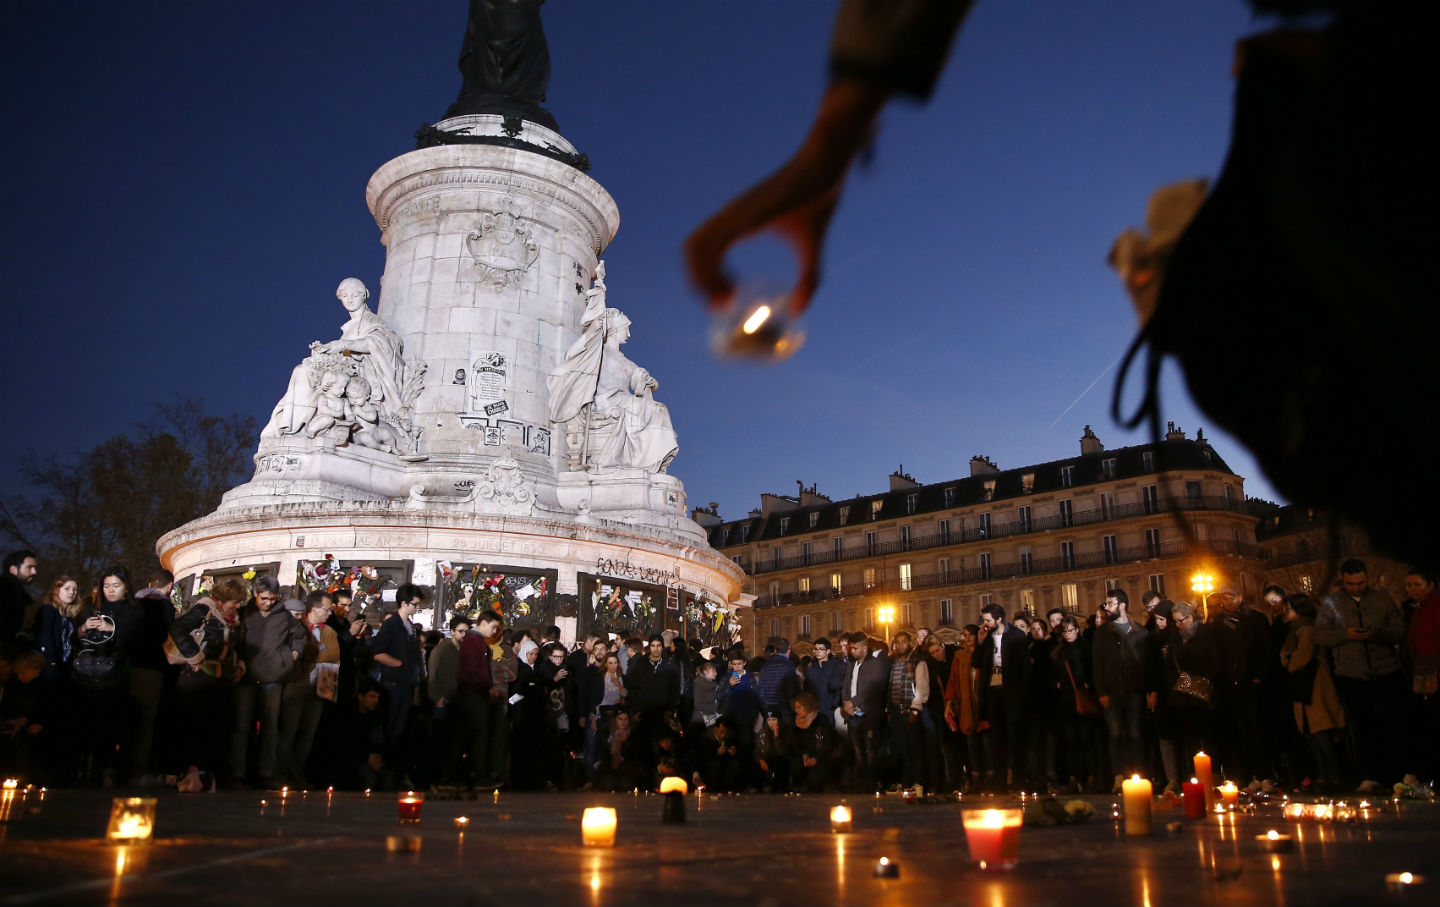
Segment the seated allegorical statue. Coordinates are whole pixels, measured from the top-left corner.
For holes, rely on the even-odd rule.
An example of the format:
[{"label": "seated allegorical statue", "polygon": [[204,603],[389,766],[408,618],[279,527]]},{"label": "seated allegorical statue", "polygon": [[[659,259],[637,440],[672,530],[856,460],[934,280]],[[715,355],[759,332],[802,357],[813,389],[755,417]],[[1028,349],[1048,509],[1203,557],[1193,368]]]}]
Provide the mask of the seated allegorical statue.
[{"label": "seated allegorical statue", "polygon": [[571,446],[578,440],[585,452],[574,461],[587,471],[615,468],[638,468],[662,474],[679,449],[667,408],[652,396],[659,383],[648,371],[629,360],[620,348],[630,337],[630,321],[620,310],[606,307],[602,268],[596,289],[587,294],[587,307],[581,321],[582,336],[571,346],[561,371],[549,379],[551,421],[564,427]]},{"label": "seated allegorical statue", "polygon": [[[367,304],[369,293],[362,281],[349,277],[340,283],[336,294],[352,317],[343,325],[340,338],[327,343],[311,342],[309,355],[292,372],[289,385],[261,434],[261,438],[279,438],[303,433],[312,437],[342,421],[347,385],[359,379],[356,389],[366,387],[366,402],[373,406],[377,421],[399,428],[401,433],[408,433],[409,410],[423,378],[423,367],[411,372],[403,357],[403,341]],[[387,447],[378,443],[366,446]]]}]

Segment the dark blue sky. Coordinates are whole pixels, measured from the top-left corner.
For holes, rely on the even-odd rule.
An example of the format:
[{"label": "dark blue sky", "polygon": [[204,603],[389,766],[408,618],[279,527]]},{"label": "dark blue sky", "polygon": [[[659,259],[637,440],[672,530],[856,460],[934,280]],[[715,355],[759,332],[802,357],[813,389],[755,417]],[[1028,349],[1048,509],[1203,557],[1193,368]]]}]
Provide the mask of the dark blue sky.
[{"label": "dark blue sky", "polygon": [[[1087,422],[1111,448],[1145,439],[1116,429],[1107,416],[1113,369],[1062,417],[1062,412],[1120,355],[1136,330],[1129,304],[1104,258],[1116,233],[1141,221],[1149,192],[1166,181],[1217,174],[1228,140],[1233,41],[1258,27],[1242,4],[1195,0],[979,2],[930,105],[895,104],[886,116],[873,166],[854,177],[832,231],[826,281],[807,319],[808,344],[792,361],[769,367],[717,362],[706,351],[707,315],[684,281],[678,246],[698,220],[781,161],[802,137],[822,88],[832,3],[804,0],[550,0],[544,11],[553,67],[548,106],[620,206],[622,226],[608,253],[610,300],[635,321],[629,355],[657,375],[682,445],[672,471],[685,481],[692,505],[717,500],[725,517],[740,518],[762,491],[794,492],[797,478],[836,498],[880,490],[899,465],[925,483],[967,474],[970,455],[984,453],[1006,468],[1073,455]],[[415,128],[440,117],[459,89],[455,64],[466,15],[465,0],[111,3],[18,0],[0,5],[5,225],[0,253],[8,428],[0,455],[0,489],[13,491],[20,452],[57,453],[90,446],[148,416],[150,404],[180,394],[203,397],[214,410],[266,417],[311,339],[333,339],[341,322],[332,291],[351,274],[378,288],[384,251],[363,199],[366,180],[384,161],[412,149]],[[1166,378],[1165,414],[1191,433],[1200,425],[1256,496],[1276,497],[1251,458],[1196,412],[1173,369]],[[763,270],[773,259],[763,248],[741,259]]]}]

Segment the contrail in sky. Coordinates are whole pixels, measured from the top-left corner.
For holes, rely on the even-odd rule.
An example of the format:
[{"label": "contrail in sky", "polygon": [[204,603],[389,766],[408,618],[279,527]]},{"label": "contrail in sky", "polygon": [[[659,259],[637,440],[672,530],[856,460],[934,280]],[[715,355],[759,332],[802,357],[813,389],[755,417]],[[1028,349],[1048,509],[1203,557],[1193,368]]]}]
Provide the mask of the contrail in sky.
[{"label": "contrail in sky", "polygon": [[1052,430],[1094,387],[1120,360],[1124,353],[1118,356],[1098,374],[1090,383],[1056,418],[1046,430]]}]

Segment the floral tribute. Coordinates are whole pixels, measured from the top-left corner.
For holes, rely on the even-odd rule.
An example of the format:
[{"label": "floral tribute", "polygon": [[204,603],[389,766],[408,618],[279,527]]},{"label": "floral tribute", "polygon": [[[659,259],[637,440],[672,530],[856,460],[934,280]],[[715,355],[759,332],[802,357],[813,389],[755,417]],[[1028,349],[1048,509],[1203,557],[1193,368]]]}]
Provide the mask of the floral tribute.
[{"label": "floral tribute", "polygon": [[362,610],[367,611],[380,602],[385,588],[399,585],[397,581],[377,567],[370,565],[342,565],[333,554],[326,553],[322,559],[315,561],[299,561],[297,573],[297,586],[306,593],[320,590],[332,595],[347,589],[351,593],[353,604],[360,606]]},{"label": "floral tribute", "polygon": [[493,569],[483,564],[455,564],[443,560],[436,563],[446,623],[452,614],[463,613],[474,619],[484,610],[494,610],[502,615],[506,626],[548,623],[552,621],[550,601],[552,585],[548,576],[501,568]]},{"label": "floral tribute", "polygon": [[718,646],[727,648],[738,639],[740,628],[733,612],[723,605],[701,596],[685,601],[683,613],[684,619],[683,636],[700,639],[703,646]]}]

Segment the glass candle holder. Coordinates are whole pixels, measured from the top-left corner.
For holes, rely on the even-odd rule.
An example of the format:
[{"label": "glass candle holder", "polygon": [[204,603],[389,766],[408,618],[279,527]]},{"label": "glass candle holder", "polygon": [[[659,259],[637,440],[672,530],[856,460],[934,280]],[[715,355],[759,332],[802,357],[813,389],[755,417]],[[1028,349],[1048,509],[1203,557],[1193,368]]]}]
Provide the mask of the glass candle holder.
[{"label": "glass candle holder", "polygon": [[614,847],[617,821],[615,809],[607,807],[589,807],[584,810],[581,821],[582,842],[585,847]]},{"label": "glass candle holder", "polygon": [[424,801],[424,794],[420,792],[407,791],[397,799],[397,808],[399,821],[403,824],[418,824],[421,820]]},{"label": "glass candle holder", "polygon": [[993,871],[1008,871],[1018,865],[1018,845],[1023,819],[1023,811],[1017,808],[1007,809],[962,810],[962,819],[971,860],[980,870]]},{"label": "glass candle holder", "polygon": [[112,810],[107,830],[107,839],[113,843],[128,844],[145,843],[151,840],[154,829],[156,798],[129,797],[131,798],[114,798],[112,805]]},{"label": "glass candle holder", "polygon": [[716,315],[710,330],[711,349],[717,357],[777,362],[792,356],[803,344],[805,335],[797,317],[792,315],[789,292],[775,289],[767,283],[760,282],[753,285],[742,286],[736,293],[734,302]]},{"label": "glass candle holder", "polygon": [[830,812],[830,823],[832,833],[848,833],[852,831],[853,825],[852,813],[849,807],[844,805],[839,805],[832,808]]}]

